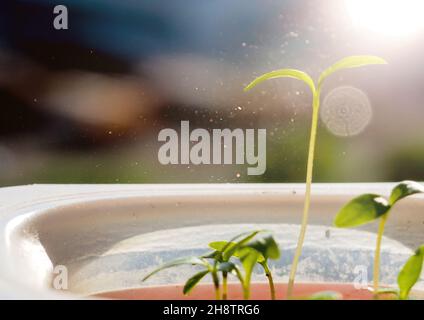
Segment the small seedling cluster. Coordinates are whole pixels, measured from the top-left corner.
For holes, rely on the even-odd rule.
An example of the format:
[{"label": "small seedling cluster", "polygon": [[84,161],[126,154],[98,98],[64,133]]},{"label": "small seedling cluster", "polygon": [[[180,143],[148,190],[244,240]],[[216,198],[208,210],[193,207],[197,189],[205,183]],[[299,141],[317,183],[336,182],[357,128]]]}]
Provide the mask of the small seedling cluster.
[{"label": "small seedling cluster", "polygon": [[[260,233],[264,231],[254,231],[249,233],[244,233],[236,236],[229,241],[218,241],[209,243],[209,247],[214,250],[199,257],[190,257],[182,259],[178,259],[165,264],[155,270],[146,276],[143,280],[144,281],[161,270],[181,265],[194,265],[201,266],[203,270],[198,272],[186,281],[183,290],[183,294],[189,294],[194,288],[206,275],[210,274],[214,285],[216,300],[226,300],[228,297],[228,275],[233,275],[238,279],[242,287],[244,299],[249,299],[251,290],[250,287],[252,274],[256,265],[260,265],[264,271],[269,283],[271,299],[275,300],[275,287],[272,274],[267,262],[270,259],[278,260],[280,256],[280,251],[276,242],[272,235],[267,234],[259,238],[254,238]],[[222,291],[221,288],[221,278],[222,280]]]}]

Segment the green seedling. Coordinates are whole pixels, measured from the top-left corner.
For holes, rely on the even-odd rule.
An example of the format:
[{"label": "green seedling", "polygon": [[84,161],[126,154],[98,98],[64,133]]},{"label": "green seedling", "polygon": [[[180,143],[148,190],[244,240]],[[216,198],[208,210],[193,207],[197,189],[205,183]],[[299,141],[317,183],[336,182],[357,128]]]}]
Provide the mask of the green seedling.
[{"label": "green seedling", "polygon": [[[237,252],[247,243],[257,235],[257,234],[262,231],[258,230],[250,233],[244,233],[236,236],[229,241],[220,241],[212,242],[209,246],[216,251],[214,251],[204,256],[206,258],[210,258],[215,260],[215,264],[218,264],[222,266],[220,270],[222,272],[223,280],[223,294],[222,296],[223,300],[226,300],[228,296],[228,274],[233,273],[237,276],[243,287],[244,288],[245,281],[240,270],[238,266],[230,261],[230,260],[234,255]],[[244,294],[245,298],[249,296],[244,289]],[[245,260],[245,264],[249,261],[246,254]],[[211,246],[211,244],[215,244],[215,247]],[[243,238],[236,242],[235,241],[241,238]]]},{"label": "green seedling", "polygon": [[[257,263],[262,267],[268,280],[270,289],[271,299],[275,301],[276,293],[272,273],[269,268],[268,261],[270,259],[277,260],[280,256],[280,251],[276,242],[270,234],[265,237],[252,241],[240,246],[235,250],[231,250],[231,257],[225,254],[225,250],[236,247],[236,243],[221,241],[209,243],[211,248],[220,253],[228,259],[234,257],[239,258],[244,270],[244,276],[236,269],[234,269],[242,285],[245,300],[248,299],[250,295],[250,286],[251,276],[254,267]],[[223,282],[224,292],[226,292],[226,275],[223,275]]]},{"label": "green seedling", "polygon": [[[267,236],[262,239],[252,240],[260,231],[254,231],[249,233],[245,233],[238,235],[229,241],[221,241],[213,242],[209,245],[215,251],[198,257],[191,257],[174,260],[159,267],[142,279],[143,282],[158,272],[165,269],[183,265],[201,266],[204,270],[198,272],[188,279],[185,284],[183,290],[183,294],[189,294],[195,287],[206,275],[210,274],[214,285],[216,300],[221,299],[221,291],[219,274],[222,273],[222,299],[226,300],[228,296],[228,275],[233,274],[237,277],[242,286],[245,300],[250,298],[250,281],[254,266],[258,263],[263,266],[272,286],[272,293],[275,298],[275,290],[271,273],[269,270],[267,262],[268,258],[275,259],[279,258],[280,252],[276,243],[272,236]],[[239,260],[244,270],[244,275],[238,265],[230,260],[235,257]]]},{"label": "green seedling", "polygon": [[403,181],[393,188],[389,199],[377,194],[363,194],[353,199],[344,206],[338,213],[334,221],[334,225],[341,228],[354,227],[366,224],[378,219],[380,219],[378,230],[374,260],[373,281],[373,289],[376,296],[378,295],[379,289],[380,254],[382,238],[387,220],[390,212],[396,203],[402,199],[411,195],[424,192],[424,186],[414,181]]},{"label": "green seedling", "polygon": [[320,76],[316,84],[307,73],[294,69],[281,69],[264,74],[251,82],[244,90],[248,91],[259,84],[267,80],[279,78],[283,77],[296,79],[302,81],[307,84],[311,91],[313,99],[312,104],[312,120],[309,143],[309,147],[307,164],[306,183],[306,187],[303,214],[301,228],[295,253],[290,273],[289,279],[287,295],[289,299],[292,295],[297,267],[302,250],[304,240],[307,226],[310,204],[311,187],[313,174],[314,157],[320,105],[321,93],[324,82],[328,77],[339,70],[360,67],[367,65],[378,64],[386,64],[386,61],[381,58],[374,56],[350,56],[339,61],[324,71]]}]

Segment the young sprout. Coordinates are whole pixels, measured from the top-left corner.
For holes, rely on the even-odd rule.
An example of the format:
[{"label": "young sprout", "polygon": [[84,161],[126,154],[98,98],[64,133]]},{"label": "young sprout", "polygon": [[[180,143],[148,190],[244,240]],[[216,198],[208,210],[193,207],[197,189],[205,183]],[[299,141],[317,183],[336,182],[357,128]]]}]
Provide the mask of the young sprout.
[{"label": "young sprout", "polygon": [[393,187],[389,200],[380,195],[374,194],[363,194],[353,199],[344,206],[338,213],[334,221],[334,225],[341,228],[354,227],[369,223],[375,220],[380,219],[378,231],[374,261],[373,280],[373,287],[376,298],[378,296],[379,288],[380,255],[382,238],[389,213],[395,204],[400,200],[411,195],[424,192],[424,186],[414,181],[404,181]]},{"label": "young sprout", "polygon": [[[228,273],[234,272],[240,281],[243,286],[244,281],[240,271],[237,265],[233,264],[230,260],[241,247],[255,237],[261,231],[259,230],[248,233],[239,234],[229,241],[221,241],[211,242],[208,246],[215,250],[215,251],[211,253],[204,256],[206,258],[211,258],[215,260],[215,264],[220,264],[221,266],[220,270],[223,275],[223,294],[222,296],[223,300],[226,300],[228,296]],[[237,242],[233,242],[242,237],[244,237]]]},{"label": "young sprout", "polygon": [[[221,241],[214,244],[222,244],[218,249],[208,254],[197,257],[191,257],[174,260],[163,265],[154,270],[141,280],[145,281],[152,276],[162,270],[178,266],[185,265],[201,266],[204,270],[198,272],[188,279],[185,284],[183,290],[183,294],[189,294],[195,287],[207,274],[211,275],[215,291],[216,300],[221,300],[221,295],[219,273],[223,273],[223,286],[222,299],[227,299],[228,292],[227,283],[227,278],[229,273],[234,273],[244,286],[247,282],[250,286],[250,279],[253,267],[257,260],[260,253],[254,249],[250,249],[251,251],[247,252],[248,246],[245,246],[261,231],[252,231],[254,232],[239,234],[228,242]],[[231,257],[235,256],[236,252],[240,254],[240,260],[245,270],[245,276],[244,278],[238,266],[229,260]],[[250,243],[259,246],[259,242],[254,241]],[[245,295],[245,299],[249,297],[249,289]],[[272,252],[272,256],[275,256],[275,252]],[[234,241],[243,238],[236,242]]]},{"label": "young sprout", "polygon": [[309,143],[309,147],[307,165],[305,197],[302,222],[296,250],[294,256],[289,278],[287,297],[290,298],[292,294],[297,267],[302,250],[304,240],[307,226],[310,204],[311,187],[313,175],[314,155],[319,114],[321,90],[325,79],[332,74],[342,69],[355,68],[367,65],[376,64],[386,64],[386,61],[381,58],[374,56],[350,56],[339,61],[324,71],[320,76],[316,85],[310,76],[305,72],[293,69],[281,69],[264,74],[251,82],[244,90],[247,91],[266,80],[284,77],[293,78],[300,80],[307,84],[311,90],[313,100],[312,103],[312,120]]},{"label": "young sprout", "polygon": [[408,299],[410,291],[419,279],[422,271],[424,258],[424,245],[422,245],[416,250],[415,254],[410,257],[403,267],[398,276],[397,280],[399,288],[399,298],[403,300]]},{"label": "young sprout", "polygon": [[[258,264],[262,267],[268,280],[270,289],[271,299],[275,300],[276,296],[275,287],[272,274],[269,268],[268,261],[270,259],[277,260],[280,256],[280,251],[275,240],[270,234],[257,240],[254,240],[244,245],[238,246],[237,250],[232,250],[232,256],[239,259],[244,269],[244,278],[237,267],[233,268],[242,285],[245,300],[250,298],[250,285],[252,272],[255,265]],[[209,243],[209,246],[217,252],[222,252],[230,248],[234,248],[235,244],[236,243],[221,241]],[[223,292],[226,292],[226,277],[223,276]]]}]

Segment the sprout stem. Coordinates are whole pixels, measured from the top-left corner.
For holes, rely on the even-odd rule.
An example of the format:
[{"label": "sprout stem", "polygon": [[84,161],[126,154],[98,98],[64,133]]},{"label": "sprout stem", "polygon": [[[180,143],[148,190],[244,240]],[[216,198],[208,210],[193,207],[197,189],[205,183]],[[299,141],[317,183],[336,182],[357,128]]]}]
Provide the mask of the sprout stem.
[{"label": "sprout stem", "polygon": [[386,222],[388,217],[388,213],[386,213],[380,220],[380,222],[378,230],[376,247],[374,259],[373,274],[373,283],[374,299],[378,298],[379,282],[380,272],[380,258],[381,248],[382,238],[384,231]]},{"label": "sprout stem", "polygon": [[245,300],[249,300],[250,296],[250,292],[249,287],[248,285],[243,284],[243,299]]},{"label": "sprout stem", "polygon": [[244,300],[249,300],[250,298],[250,292],[251,276],[252,275],[248,274],[245,276],[244,283]]},{"label": "sprout stem", "polygon": [[273,280],[272,274],[266,262],[261,265],[263,266],[267,279],[268,277],[269,287],[270,287],[271,299],[274,300],[276,299],[275,286]]},{"label": "sprout stem", "polygon": [[227,272],[223,272],[223,287],[222,300],[227,300],[228,296],[228,283],[227,285],[228,279],[228,274]]},{"label": "sprout stem", "polygon": [[220,300],[221,298],[220,288],[219,283],[219,279],[217,274],[216,271],[212,271],[213,285],[214,283],[215,293],[215,298],[216,300]]},{"label": "sprout stem", "polygon": [[306,186],[304,206],[302,222],[301,228],[293,261],[290,272],[287,293],[287,297],[288,299],[292,298],[295,277],[299,260],[301,254],[307,227],[309,212],[310,205],[311,187],[313,176],[314,152],[315,152],[316,136],[317,131],[319,114],[320,94],[320,87],[315,93],[313,99],[313,111],[309,145],[308,158],[307,165]]}]

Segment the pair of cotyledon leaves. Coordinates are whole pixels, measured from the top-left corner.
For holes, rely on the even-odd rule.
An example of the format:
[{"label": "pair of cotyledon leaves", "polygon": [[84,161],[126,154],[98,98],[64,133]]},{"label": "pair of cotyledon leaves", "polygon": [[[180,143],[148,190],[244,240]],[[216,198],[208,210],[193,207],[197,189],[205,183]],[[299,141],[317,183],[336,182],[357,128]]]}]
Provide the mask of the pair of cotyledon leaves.
[{"label": "pair of cotyledon leaves", "polygon": [[337,62],[323,72],[321,74],[318,80],[317,87],[310,76],[306,73],[302,71],[294,69],[282,69],[269,72],[262,75],[258,77],[245,87],[244,90],[247,91],[266,80],[279,78],[284,77],[290,78],[294,78],[302,81],[308,85],[314,95],[320,90],[325,79],[332,74],[340,70],[345,69],[356,68],[368,65],[379,64],[388,64],[385,60],[376,56],[363,55],[359,56],[351,56],[343,59]]}]

